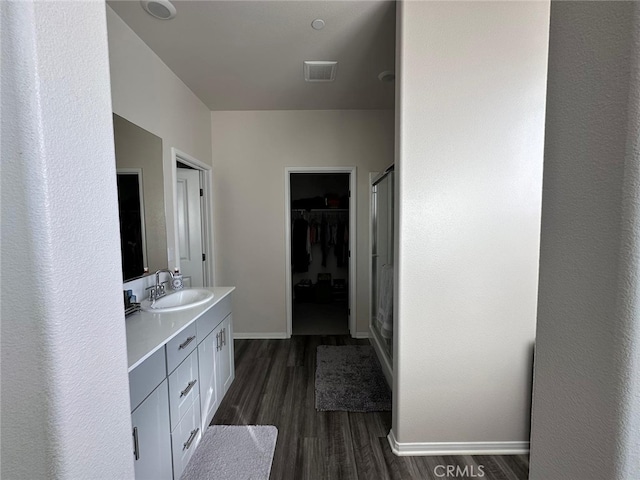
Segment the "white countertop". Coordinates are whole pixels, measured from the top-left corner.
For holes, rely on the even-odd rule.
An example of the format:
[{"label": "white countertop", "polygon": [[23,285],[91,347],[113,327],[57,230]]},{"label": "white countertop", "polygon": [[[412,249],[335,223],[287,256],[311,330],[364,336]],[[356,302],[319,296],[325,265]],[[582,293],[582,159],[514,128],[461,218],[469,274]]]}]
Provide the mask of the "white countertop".
[{"label": "white countertop", "polygon": [[156,313],[141,311],[126,317],[126,328],[128,363],[128,371],[130,372],[199,317],[205,312],[231,293],[236,287],[212,287],[206,289],[215,293],[212,299],[201,305],[174,312]]}]

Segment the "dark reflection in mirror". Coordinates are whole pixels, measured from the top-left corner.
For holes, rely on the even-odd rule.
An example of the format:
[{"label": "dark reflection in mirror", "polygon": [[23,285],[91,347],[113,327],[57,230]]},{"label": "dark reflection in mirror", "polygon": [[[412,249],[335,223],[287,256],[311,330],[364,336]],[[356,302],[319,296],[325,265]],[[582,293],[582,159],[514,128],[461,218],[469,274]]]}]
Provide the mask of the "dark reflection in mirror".
[{"label": "dark reflection in mirror", "polygon": [[123,278],[128,279],[135,278],[143,275],[146,257],[144,241],[144,216],[141,201],[141,177],[134,172],[128,173],[119,171],[117,174],[118,196],[122,260]]}]

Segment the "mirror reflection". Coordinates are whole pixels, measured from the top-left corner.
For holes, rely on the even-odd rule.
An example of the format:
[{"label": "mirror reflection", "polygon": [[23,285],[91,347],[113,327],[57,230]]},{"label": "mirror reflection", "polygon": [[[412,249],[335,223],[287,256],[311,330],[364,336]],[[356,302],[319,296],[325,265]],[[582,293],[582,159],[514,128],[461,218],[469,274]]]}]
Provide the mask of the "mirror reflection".
[{"label": "mirror reflection", "polygon": [[113,113],[116,166],[118,181],[118,190],[123,278],[126,281],[142,276],[146,266],[151,273],[167,267],[167,252],[162,153],[162,139]]}]

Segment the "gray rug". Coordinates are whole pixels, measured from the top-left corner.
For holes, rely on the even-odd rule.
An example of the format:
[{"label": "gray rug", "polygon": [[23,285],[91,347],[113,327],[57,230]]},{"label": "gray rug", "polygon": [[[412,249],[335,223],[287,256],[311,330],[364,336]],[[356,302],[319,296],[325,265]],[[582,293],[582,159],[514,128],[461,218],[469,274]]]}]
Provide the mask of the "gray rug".
[{"label": "gray rug", "polygon": [[316,409],[320,411],[347,411],[356,412],[387,411],[391,410],[391,394],[373,347],[369,346],[351,345],[347,346],[318,346],[315,388]]},{"label": "gray rug", "polygon": [[275,426],[239,426],[215,425],[208,428],[182,475],[180,480],[210,480],[214,479],[235,480],[269,480],[278,431]]}]

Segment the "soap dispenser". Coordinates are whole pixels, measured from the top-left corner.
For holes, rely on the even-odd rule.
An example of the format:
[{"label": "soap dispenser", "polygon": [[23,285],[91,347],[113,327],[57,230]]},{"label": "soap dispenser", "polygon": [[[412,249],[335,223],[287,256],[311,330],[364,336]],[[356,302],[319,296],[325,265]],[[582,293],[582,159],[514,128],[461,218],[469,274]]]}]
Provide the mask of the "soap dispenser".
[{"label": "soap dispenser", "polygon": [[183,277],[178,268],[174,268],[174,272],[172,276],[172,288],[175,290],[179,290],[183,288]]}]

